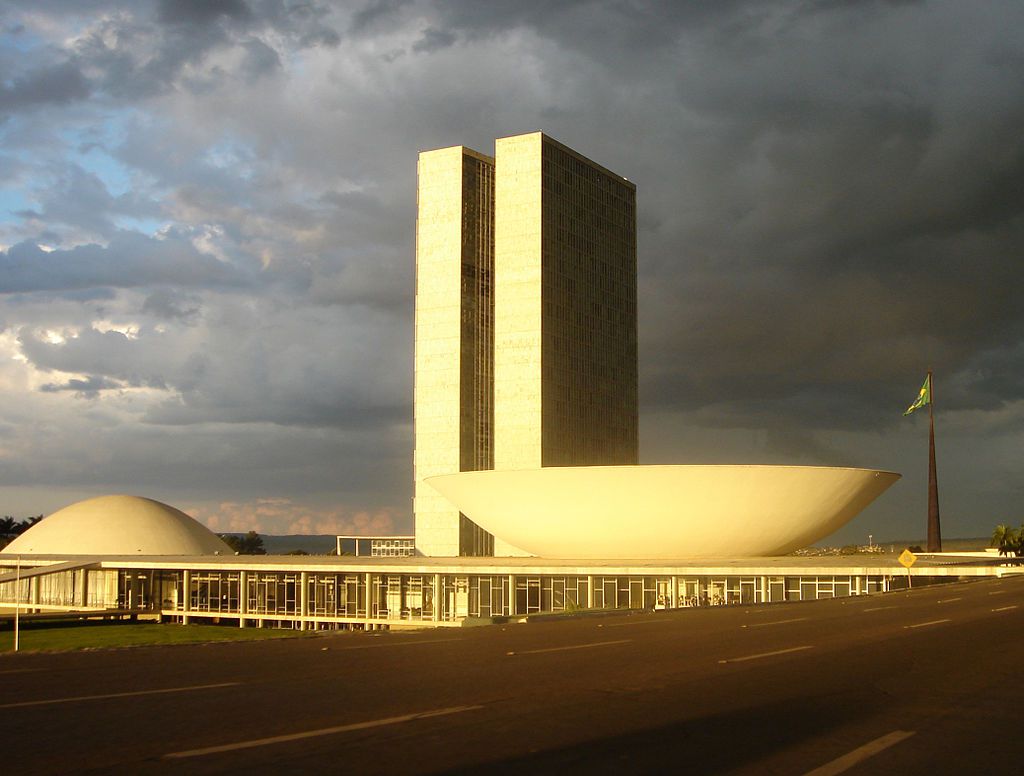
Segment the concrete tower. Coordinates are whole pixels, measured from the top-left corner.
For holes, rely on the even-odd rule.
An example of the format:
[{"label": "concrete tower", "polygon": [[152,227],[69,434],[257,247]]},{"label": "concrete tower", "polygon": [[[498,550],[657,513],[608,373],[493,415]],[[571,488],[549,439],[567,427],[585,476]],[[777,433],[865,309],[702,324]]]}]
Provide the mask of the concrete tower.
[{"label": "concrete tower", "polygon": [[638,447],[635,185],[538,132],[497,140],[495,160],[460,146],[419,154],[416,275],[414,508],[418,549],[428,556],[521,554],[476,526],[422,481],[432,475],[484,469],[517,469],[551,466],[636,464]]},{"label": "concrete tower", "polygon": [[418,166],[418,211],[416,240],[415,366],[414,371],[414,509],[418,550],[428,556],[493,555],[493,538],[458,512],[452,505],[421,480],[432,475],[493,468],[493,352],[494,159],[460,146],[421,153]]},{"label": "concrete tower", "polygon": [[638,463],[637,342],[635,185],[539,132],[496,141],[495,360],[495,469],[521,469],[545,466],[626,465]]}]

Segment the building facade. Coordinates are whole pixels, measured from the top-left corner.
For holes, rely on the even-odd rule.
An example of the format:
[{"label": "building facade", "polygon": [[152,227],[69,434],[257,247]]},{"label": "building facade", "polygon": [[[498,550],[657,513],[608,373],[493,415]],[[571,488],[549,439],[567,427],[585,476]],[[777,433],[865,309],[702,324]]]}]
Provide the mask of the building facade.
[{"label": "building facade", "polygon": [[445,499],[422,480],[436,474],[493,468],[494,262],[494,159],[460,146],[419,154],[417,195],[414,402],[414,508],[417,544],[423,554],[440,556],[493,555],[493,538],[466,518]]},{"label": "building facade", "polygon": [[461,146],[421,153],[418,162],[416,272],[414,510],[418,550],[428,556],[523,554],[477,527],[422,480],[429,476],[466,471],[554,466],[636,464],[638,451],[635,185],[538,132],[497,140],[494,159]]},{"label": "building facade", "polygon": [[[777,558],[745,564],[730,562],[701,565],[607,562],[585,564],[526,558],[490,559],[458,558],[449,559],[288,556],[172,557],[112,557],[77,560],[37,557],[15,572],[15,558],[0,556],[0,607],[19,607],[23,617],[65,612],[102,616],[156,616],[166,621],[231,623],[240,627],[292,627],[302,629],[429,627],[456,627],[478,621],[615,609],[652,610],[791,602],[882,593],[912,587],[971,578],[998,577],[1024,571],[1001,563],[997,557],[985,566],[970,558],[964,564],[922,561],[907,571],[893,557]],[[14,615],[0,612],[0,623]]]},{"label": "building facade", "polygon": [[636,465],[638,456],[636,251],[635,185],[540,133],[500,139],[496,142],[495,357],[495,469],[524,469],[548,466]]}]

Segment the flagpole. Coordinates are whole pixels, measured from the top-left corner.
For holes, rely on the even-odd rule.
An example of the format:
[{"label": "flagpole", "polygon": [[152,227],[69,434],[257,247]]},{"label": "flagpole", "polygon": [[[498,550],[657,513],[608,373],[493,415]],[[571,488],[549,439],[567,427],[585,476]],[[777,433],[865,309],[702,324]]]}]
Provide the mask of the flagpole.
[{"label": "flagpole", "polygon": [[928,508],[928,525],[927,546],[928,552],[941,552],[942,548],[937,483],[934,426],[934,397],[933,374],[930,369],[927,375],[929,391],[929,459]]}]

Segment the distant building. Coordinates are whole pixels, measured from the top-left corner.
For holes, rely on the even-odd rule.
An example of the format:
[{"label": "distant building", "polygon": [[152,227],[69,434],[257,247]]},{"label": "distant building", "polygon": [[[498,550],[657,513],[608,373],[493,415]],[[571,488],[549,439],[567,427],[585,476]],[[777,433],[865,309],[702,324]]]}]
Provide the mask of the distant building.
[{"label": "distant building", "polygon": [[338,556],[349,555],[357,557],[372,557],[376,558],[391,557],[415,557],[415,536],[409,535],[389,535],[375,536],[353,535],[337,535],[336,540],[336,552]]},{"label": "distant building", "polygon": [[496,140],[495,159],[460,146],[421,153],[419,158],[416,276],[414,509],[418,550],[428,556],[523,554],[481,529],[423,482],[427,477],[464,471],[552,466],[636,464],[638,455],[635,185],[539,132]]}]

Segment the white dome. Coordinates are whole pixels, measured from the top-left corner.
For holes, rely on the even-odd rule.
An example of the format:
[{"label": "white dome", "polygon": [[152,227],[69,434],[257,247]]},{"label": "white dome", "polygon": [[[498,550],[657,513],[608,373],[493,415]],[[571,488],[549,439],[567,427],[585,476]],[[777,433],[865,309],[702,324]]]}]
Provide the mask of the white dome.
[{"label": "white dome", "polygon": [[188,515],[173,507],[151,499],[127,495],[108,495],[81,501],[54,512],[26,531],[3,549],[3,555],[194,555],[233,554],[232,550],[216,535]]},{"label": "white dome", "polygon": [[425,480],[482,529],[531,554],[547,558],[672,558],[782,555],[817,541],[844,525],[901,477],[898,473],[837,467],[714,465],[644,465],[595,467],[554,467],[515,471],[477,471],[431,477]]}]

